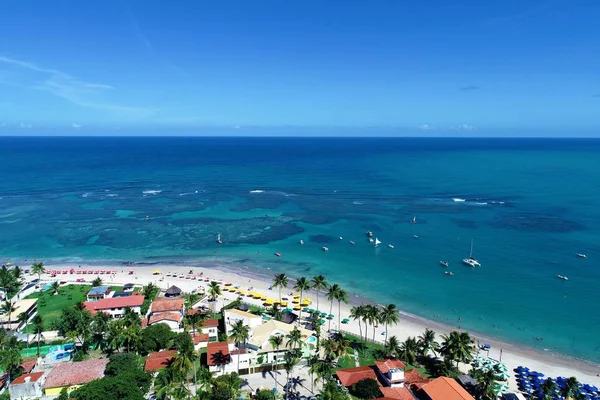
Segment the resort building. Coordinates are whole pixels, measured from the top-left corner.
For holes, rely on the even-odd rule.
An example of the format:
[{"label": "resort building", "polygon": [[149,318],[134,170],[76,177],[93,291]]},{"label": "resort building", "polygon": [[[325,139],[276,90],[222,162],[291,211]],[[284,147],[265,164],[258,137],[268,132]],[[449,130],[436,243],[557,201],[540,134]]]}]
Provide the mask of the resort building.
[{"label": "resort building", "polygon": [[194,349],[197,351],[208,346],[209,340],[209,335],[207,334],[202,333],[198,332],[190,332],[190,335],[194,344]]},{"label": "resort building", "polygon": [[19,323],[18,317],[23,311],[30,317],[36,312],[37,308],[37,299],[23,299],[11,302],[16,309],[10,314],[10,320],[8,314],[4,313],[0,314],[0,323],[4,329],[14,329],[18,327]]},{"label": "resort building", "polygon": [[444,377],[439,377],[423,385],[420,390],[417,391],[416,395],[421,400],[475,400],[463,387],[461,387],[455,379]]},{"label": "resort building", "polygon": [[106,366],[109,360],[107,359],[101,359],[97,360],[90,360],[78,362],[71,362],[58,364],[50,371],[43,385],[43,388],[46,396],[52,396],[60,394],[62,389],[66,388],[69,392],[80,387],[84,384],[103,377]]},{"label": "resort building", "polygon": [[183,319],[185,308],[183,299],[179,298],[173,299],[160,299],[151,303],[148,314],[144,320],[142,325],[147,326],[159,323],[165,323],[173,330],[179,330]]},{"label": "resort building", "polygon": [[228,335],[231,329],[231,326],[238,321],[242,321],[244,325],[249,326],[251,330],[252,330],[261,325],[263,321],[260,316],[236,309],[229,309],[224,311],[225,330]]},{"label": "resort building", "polygon": [[164,351],[149,353],[147,357],[145,362],[144,371],[149,372],[155,372],[161,369],[166,367],[175,359],[177,352],[176,350],[168,350]]},{"label": "resort building", "polygon": [[[277,352],[277,349],[274,349],[269,342],[269,337],[279,335],[284,337],[283,345],[282,348],[284,348],[287,341],[285,338],[296,326],[291,325],[275,320],[271,320],[263,324],[262,324],[253,330],[247,344],[248,349],[256,351],[258,353],[266,353]],[[308,356],[311,352],[316,344],[316,338],[312,336],[312,332],[302,328],[297,328],[300,330],[303,342],[299,349],[303,352],[303,356]]]},{"label": "resort building", "polygon": [[377,381],[377,375],[374,369],[370,366],[363,366],[352,368],[340,369],[335,372],[340,383],[340,384],[346,387],[349,387],[364,379],[372,379]]},{"label": "resort building", "polygon": [[37,399],[43,396],[42,388],[45,381],[44,371],[40,372],[28,373],[20,376],[13,381],[8,388],[11,399]]},{"label": "resort building", "polygon": [[144,295],[130,295],[132,296],[107,298],[96,301],[84,303],[85,308],[93,315],[98,312],[102,312],[107,314],[113,318],[121,318],[124,314],[126,308],[129,308],[137,314],[141,316],[141,307],[144,301]]},{"label": "resort building", "polygon": [[375,361],[376,372],[377,372],[381,379],[385,382],[385,386],[394,387],[403,387],[405,379],[404,374],[404,370],[406,366],[402,361],[398,360],[386,359],[388,360],[381,360]]},{"label": "resort building", "polygon": [[227,374],[233,372],[238,372],[238,358],[239,360],[239,371],[248,370],[250,363],[250,359],[248,353],[245,349],[237,350],[234,344],[230,344],[226,342],[212,342],[207,345],[206,361],[210,371],[216,375]]},{"label": "resort building", "polygon": [[418,400],[414,395],[408,388],[404,387],[381,387],[379,388],[382,393],[383,397],[374,400]]},{"label": "resort building", "polygon": [[215,319],[208,319],[203,321],[201,326],[200,327],[200,331],[203,333],[208,335],[209,339],[209,341],[217,341],[218,339],[218,334],[219,320]]},{"label": "resort building", "polygon": [[90,302],[101,300],[110,297],[111,290],[111,286],[99,286],[95,287],[91,287],[93,288],[87,293],[87,301]]}]

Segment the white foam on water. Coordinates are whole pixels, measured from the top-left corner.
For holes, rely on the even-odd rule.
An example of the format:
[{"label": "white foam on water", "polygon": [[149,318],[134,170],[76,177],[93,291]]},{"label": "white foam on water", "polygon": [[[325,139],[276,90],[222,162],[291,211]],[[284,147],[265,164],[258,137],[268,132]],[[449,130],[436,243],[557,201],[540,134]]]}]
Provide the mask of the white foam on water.
[{"label": "white foam on water", "polygon": [[451,199],[455,202],[465,202],[466,200],[467,199],[457,198],[456,198]]},{"label": "white foam on water", "polygon": [[146,190],[142,192],[143,194],[150,195],[156,195],[162,192],[162,190]]},{"label": "white foam on water", "polygon": [[251,190],[250,193],[264,193],[264,190]]}]

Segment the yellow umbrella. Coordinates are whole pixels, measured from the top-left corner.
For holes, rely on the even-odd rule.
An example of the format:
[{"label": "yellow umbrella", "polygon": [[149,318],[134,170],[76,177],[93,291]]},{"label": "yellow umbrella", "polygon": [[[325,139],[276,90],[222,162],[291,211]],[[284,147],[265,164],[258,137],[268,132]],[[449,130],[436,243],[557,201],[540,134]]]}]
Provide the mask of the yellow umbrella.
[{"label": "yellow umbrella", "polygon": [[271,306],[274,304],[271,302],[267,301],[262,304],[265,306]]},{"label": "yellow umbrella", "polygon": [[249,292],[245,295],[247,295],[247,297],[253,297],[254,296],[254,292]]},{"label": "yellow umbrella", "polygon": [[161,273],[160,270],[156,270],[152,273],[155,275],[157,275]]},{"label": "yellow umbrella", "polygon": [[297,305],[293,307],[293,311],[294,310],[298,311],[301,310],[301,307],[298,305]]},{"label": "yellow umbrella", "polygon": [[266,301],[267,300],[267,296],[263,295],[261,296],[261,300]]},{"label": "yellow umbrella", "polygon": [[282,301],[281,304],[282,307],[287,307],[288,303],[287,301]]},{"label": "yellow umbrella", "polygon": [[298,298],[294,298],[294,300],[292,302],[295,304],[299,304],[300,302]]},{"label": "yellow umbrella", "polygon": [[246,290],[239,290],[239,292],[238,293],[242,295],[246,295],[247,291],[246,293]]},{"label": "yellow umbrella", "polygon": [[262,294],[258,293],[255,293],[253,297],[256,299],[261,299],[263,297]]}]

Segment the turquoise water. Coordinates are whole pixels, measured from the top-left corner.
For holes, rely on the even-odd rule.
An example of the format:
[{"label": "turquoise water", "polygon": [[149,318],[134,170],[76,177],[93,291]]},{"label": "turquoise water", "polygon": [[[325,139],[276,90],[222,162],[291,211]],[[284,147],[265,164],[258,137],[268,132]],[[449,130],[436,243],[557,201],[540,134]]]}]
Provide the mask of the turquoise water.
[{"label": "turquoise water", "polygon": [[[268,139],[198,138],[0,138],[0,256],[26,264],[34,259],[104,260],[123,262],[191,261],[207,256],[232,258],[272,272],[283,271],[296,276],[323,273],[352,292],[387,302],[392,301],[408,312],[500,339],[600,362],[600,206],[600,140],[430,139]],[[471,239],[482,268],[470,269],[459,262],[469,253]],[[364,232],[371,229],[384,245],[374,249]],[[439,260],[448,260],[454,276],[445,276]],[[221,233],[224,243],[216,244],[216,233]],[[558,280],[556,274],[568,275],[569,281]],[[575,253],[586,253],[587,259],[576,258]]]}]

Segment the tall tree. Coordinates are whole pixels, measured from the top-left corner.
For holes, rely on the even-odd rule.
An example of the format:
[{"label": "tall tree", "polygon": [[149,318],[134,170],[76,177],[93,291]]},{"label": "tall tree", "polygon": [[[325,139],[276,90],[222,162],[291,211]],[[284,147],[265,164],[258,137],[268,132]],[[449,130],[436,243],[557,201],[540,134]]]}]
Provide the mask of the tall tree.
[{"label": "tall tree", "polygon": [[[300,304],[302,304],[303,300],[303,296],[304,292],[310,289],[310,282],[304,277],[302,277],[297,280],[295,285],[294,286],[294,290],[299,291],[300,293]],[[299,313],[299,316],[301,320],[302,314],[302,308]]]},{"label": "tall tree", "polygon": [[400,321],[399,315],[399,311],[395,304],[390,304],[383,306],[380,310],[380,321],[385,324],[385,343],[387,343],[388,333],[388,325],[392,324],[396,324]]},{"label": "tall tree", "polygon": [[348,295],[346,291],[341,288],[336,292],[335,299],[338,303],[338,331],[342,330],[341,329],[341,304],[342,302],[346,304],[348,303]]},{"label": "tall tree", "polygon": [[104,350],[106,347],[106,335],[109,330],[110,319],[111,320],[110,316],[103,312],[97,312],[93,317],[92,321],[91,330],[92,344],[98,348]]},{"label": "tall tree", "polygon": [[288,393],[289,391],[290,374],[292,374],[294,369],[299,362],[299,358],[297,357],[296,356],[294,352],[287,352],[284,357],[284,369],[286,372],[287,377],[286,384],[287,382],[286,386],[288,389]]},{"label": "tall tree", "polygon": [[[278,353],[283,343],[283,336],[279,335],[273,335],[275,336],[270,336],[268,340],[270,345],[274,348]],[[275,355],[274,358],[272,372],[277,366],[277,355]],[[277,375],[277,371],[275,371],[274,374],[276,389],[278,385]]]},{"label": "tall tree", "polygon": [[421,354],[421,356],[426,357],[430,351],[436,356],[436,350],[438,346],[435,337],[435,332],[427,327],[422,335],[418,337],[418,342]]},{"label": "tall tree", "polygon": [[218,283],[219,282],[211,281],[208,286],[208,288],[209,300],[213,303],[212,307],[212,311],[214,314],[215,310],[216,304],[218,298],[221,294],[221,288]]},{"label": "tall tree", "polygon": [[92,287],[95,287],[102,286],[103,282],[102,278],[100,277],[96,277],[92,282]]},{"label": "tall tree", "polygon": [[448,360],[457,363],[457,368],[459,362],[467,363],[470,362],[473,356],[473,348],[474,342],[468,333],[454,331],[447,335],[442,335],[443,340],[440,349],[440,353]]},{"label": "tall tree", "polygon": [[13,275],[17,281],[21,279],[23,275],[23,269],[17,265],[12,270]]},{"label": "tall tree", "polygon": [[40,340],[42,336],[42,332],[44,331],[44,323],[43,318],[40,314],[36,314],[32,319],[32,323],[37,337],[37,355],[39,358],[40,354]]},{"label": "tall tree", "polygon": [[45,273],[45,267],[43,262],[36,262],[34,263],[33,263],[30,269],[33,274],[37,274],[38,276],[38,280],[42,279],[41,278],[41,274]]},{"label": "tall tree", "polygon": [[23,332],[26,330],[28,323],[29,318],[29,314],[26,312],[21,312],[17,317],[18,322],[18,326],[22,326],[21,325],[24,327],[20,330]]},{"label": "tall tree", "polygon": [[376,328],[380,322],[380,311],[378,306],[374,305],[366,305],[365,318],[365,319],[368,323],[372,325],[373,329],[373,334],[372,341],[374,344],[375,340],[375,332]]},{"label": "tall tree", "polygon": [[4,302],[0,308],[0,309],[3,313],[8,315],[8,319],[7,321],[10,329],[12,318],[11,319],[12,313],[16,312],[16,308],[13,301],[8,300]]},{"label": "tall tree", "polygon": [[326,290],[329,286],[328,282],[326,280],[325,276],[321,275],[317,275],[313,277],[311,281],[312,289],[316,290],[317,294],[317,310],[319,310],[319,295],[322,290]]},{"label": "tall tree", "polygon": [[391,336],[388,340],[383,349],[386,357],[399,357],[399,355],[401,351],[401,344],[396,336]]},{"label": "tall tree", "polygon": [[[245,348],[246,341],[250,338],[250,327],[244,324],[242,320],[237,320],[231,327],[231,332],[229,337],[234,340],[239,351],[243,347]],[[237,371],[239,374],[239,366],[241,355],[238,351],[238,356]]]},{"label": "tall tree", "polygon": [[291,349],[296,349],[300,348],[302,343],[303,343],[303,337],[301,331],[297,328],[299,327],[294,327],[292,331],[290,331],[286,337],[287,341],[285,346]]},{"label": "tall tree", "polygon": [[278,288],[279,290],[279,300],[281,304],[281,297],[282,299],[281,292],[282,288],[287,288],[289,281],[288,277],[284,274],[283,273],[281,274],[276,274],[273,280],[273,287]]},{"label": "tall tree", "polygon": [[542,394],[542,400],[554,400],[555,398],[555,394],[557,387],[555,383],[552,379],[548,378],[540,385],[540,389]]},{"label": "tall tree", "polygon": [[53,295],[55,295],[59,294],[60,284],[58,281],[53,281],[50,287],[50,291],[51,290]]},{"label": "tall tree", "polygon": [[417,355],[419,350],[418,343],[414,337],[409,337],[400,345],[399,352],[399,357],[404,361],[409,364],[415,364]]},{"label": "tall tree", "polygon": [[561,389],[560,391],[560,395],[565,399],[569,400],[574,398],[580,393],[579,384],[578,380],[574,377],[569,377],[571,378],[568,378],[565,384]]},{"label": "tall tree", "polygon": [[365,307],[364,305],[360,305],[358,306],[353,306],[350,311],[350,316],[348,316],[354,320],[358,320],[359,328],[359,335],[362,340],[362,327],[361,322],[365,314]]},{"label": "tall tree", "polygon": [[[333,301],[336,300],[339,293],[342,289],[341,288],[338,284],[334,284],[330,286],[326,295],[327,298],[330,302],[330,316],[332,313]],[[331,319],[328,315],[328,331],[330,331],[331,321]]]}]

